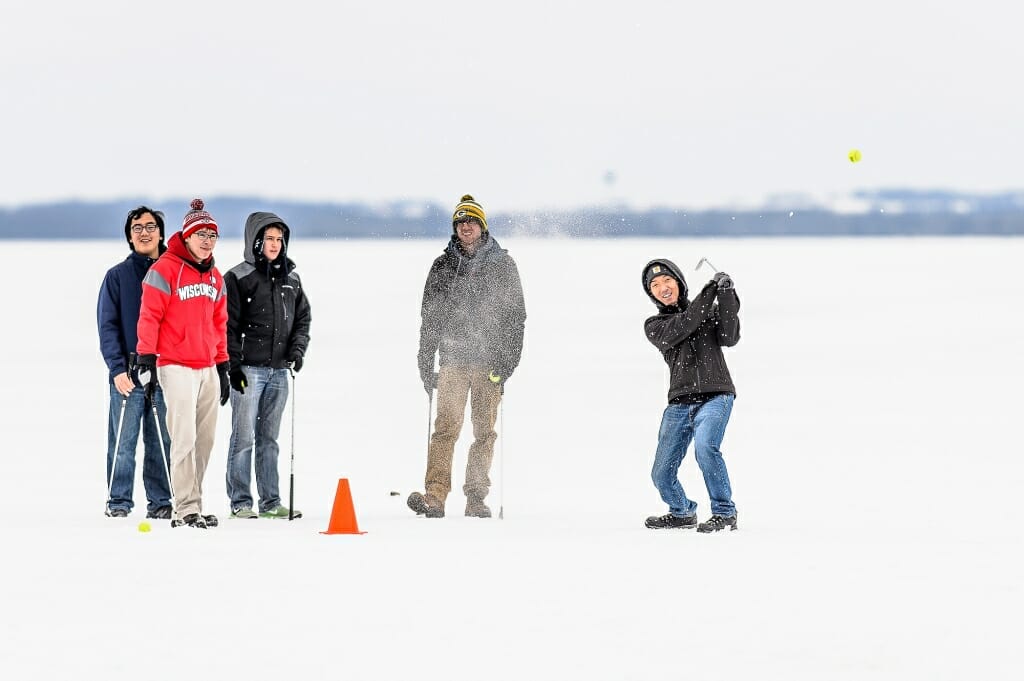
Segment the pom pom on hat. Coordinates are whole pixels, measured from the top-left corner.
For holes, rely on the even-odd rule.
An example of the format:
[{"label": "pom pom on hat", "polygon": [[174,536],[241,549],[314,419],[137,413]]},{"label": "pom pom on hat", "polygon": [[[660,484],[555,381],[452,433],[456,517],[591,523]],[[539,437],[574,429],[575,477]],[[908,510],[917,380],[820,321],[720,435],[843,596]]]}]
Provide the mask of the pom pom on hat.
[{"label": "pom pom on hat", "polygon": [[471,195],[467,194],[462,197],[460,202],[456,207],[452,219],[454,232],[456,222],[469,218],[473,218],[479,221],[483,232],[488,230],[484,209]]},{"label": "pom pom on hat", "polygon": [[207,229],[219,234],[218,226],[215,220],[205,209],[203,200],[199,198],[194,198],[190,204],[191,210],[185,215],[182,230],[182,238],[187,239],[200,229]]}]

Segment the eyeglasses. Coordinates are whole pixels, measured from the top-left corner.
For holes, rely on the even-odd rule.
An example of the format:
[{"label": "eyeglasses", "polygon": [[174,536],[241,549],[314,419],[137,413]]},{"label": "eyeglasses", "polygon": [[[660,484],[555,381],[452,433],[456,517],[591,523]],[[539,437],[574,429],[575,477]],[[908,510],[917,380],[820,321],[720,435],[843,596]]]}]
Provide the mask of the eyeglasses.
[{"label": "eyeglasses", "polygon": [[208,241],[215,242],[218,238],[219,235],[216,232],[198,231],[192,235],[203,241]]},{"label": "eyeglasses", "polygon": [[455,220],[454,223],[458,225],[461,224],[473,223],[479,225],[480,225],[479,220],[473,217],[464,217]]},{"label": "eyeglasses", "polygon": [[133,233],[138,235],[143,233],[144,230],[147,233],[152,233],[158,230],[158,225],[155,223],[148,223],[144,224],[132,225],[131,230]]}]

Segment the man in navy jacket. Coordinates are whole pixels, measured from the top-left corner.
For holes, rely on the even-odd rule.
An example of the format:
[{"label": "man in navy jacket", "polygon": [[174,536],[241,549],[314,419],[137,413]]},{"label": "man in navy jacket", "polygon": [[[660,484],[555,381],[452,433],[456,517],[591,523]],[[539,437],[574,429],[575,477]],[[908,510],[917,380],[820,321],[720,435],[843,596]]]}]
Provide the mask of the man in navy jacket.
[{"label": "man in navy jacket", "polygon": [[[124,234],[131,250],[129,256],[106,273],[99,293],[97,319],[101,352],[109,370],[110,405],[108,418],[107,481],[109,489],[106,512],[108,517],[125,517],[132,511],[136,448],[141,424],[144,446],[143,479],[147,500],[147,518],[166,519],[172,517],[171,495],[160,443],[163,439],[163,451],[171,451],[165,420],[166,412],[162,390],[157,385],[149,402],[134,367],[129,366],[129,356],[137,346],[137,327],[141,301],[142,281],[150,267],[165,249],[163,214],[141,205],[129,212],[125,223]],[[158,408],[159,425],[152,415],[152,403]]]}]

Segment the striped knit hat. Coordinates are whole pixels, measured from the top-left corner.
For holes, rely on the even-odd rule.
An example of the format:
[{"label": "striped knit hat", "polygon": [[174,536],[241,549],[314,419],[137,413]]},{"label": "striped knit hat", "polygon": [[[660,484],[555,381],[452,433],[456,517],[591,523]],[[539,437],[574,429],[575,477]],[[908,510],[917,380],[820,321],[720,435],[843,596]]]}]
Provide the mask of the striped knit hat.
[{"label": "striped knit hat", "polygon": [[462,197],[460,202],[456,207],[452,219],[454,232],[456,222],[468,218],[475,218],[480,222],[482,231],[487,231],[487,225],[485,213],[483,208],[471,195],[467,194]]},{"label": "striped knit hat", "polygon": [[198,230],[205,229],[218,233],[218,225],[212,216],[204,208],[204,203],[202,199],[197,198],[192,200],[191,204],[191,210],[185,215],[182,230],[182,238],[187,239]]}]

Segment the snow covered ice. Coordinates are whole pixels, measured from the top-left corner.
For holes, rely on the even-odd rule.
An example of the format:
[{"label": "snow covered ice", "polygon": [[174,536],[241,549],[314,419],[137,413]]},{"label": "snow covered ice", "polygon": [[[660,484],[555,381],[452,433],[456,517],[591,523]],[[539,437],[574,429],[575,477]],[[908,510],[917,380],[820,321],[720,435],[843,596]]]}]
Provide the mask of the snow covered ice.
[{"label": "snow covered ice", "polygon": [[[7,281],[21,285],[10,299],[4,337],[4,545],[0,674],[4,678],[178,679],[313,679],[520,680],[527,679],[1012,679],[1020,676],[1020,490],[1024,484],[1020,439],[1024,239],[544,240],[497,234],[520,266],[528,314],[523,363],[508,384],[488,503],[506,519],[478,520],[459,516],[468,432],[458,444],[449,518],[425,521],[405,508],[405,495],[422,487],[428,407],[416,370],[420,294],[428,266],[444,245],[440,240],[320,242],[296,239],[291,249],[313,305],[312,340],[305,368],[296,380],[296,504],[306,516],[294,521],[230,521],[223,479],[231,413],[224,407],[204,490],[205,512],[221,516],[221,527],[204,533],[154,520],[150,534],[135,530],[145,513],[141,479],[135,485],[136,510],[126,521],[103,517],[107,394],[95,327],[96,294],[105,270],[128,253],[123,242],[8,242]],[[741,300],[742,341],[725,352],[739,393],[723,449],[732,477],[741,530],[713,535],[644,529],[645,516],[666,512],[649,479],[667,378],[664,362],[643,336],[641,324],[655,310],[639,285],[642,264],[661,256],[690,267],[703,255],[734,277]],[[339,477],[350,478],[362,536],[323,536]],[[707,500],[691,450],[683,464],[683,484],[707,518]],[[225,238],[216,248],[225,269],[239,260],[240,239]],[[287,489],[290,408],[282,432],[282,492]],[[685,270],[692,291],[711,276]]]}]

